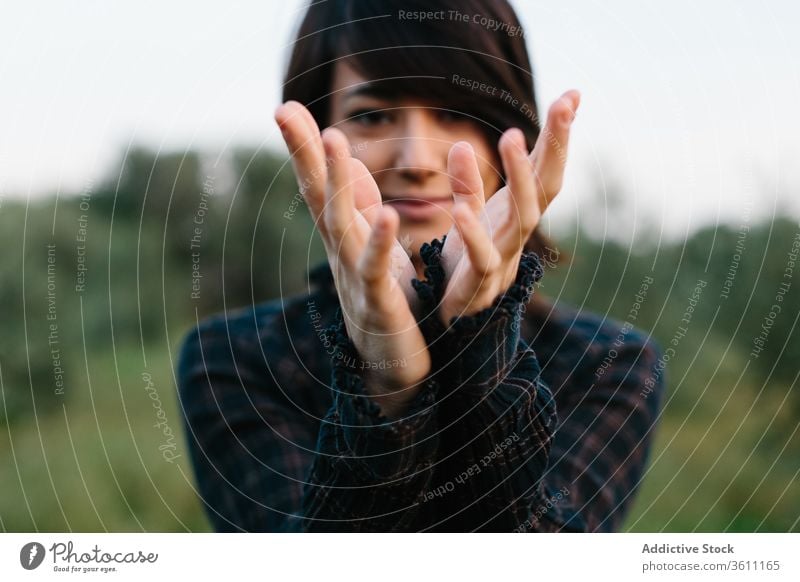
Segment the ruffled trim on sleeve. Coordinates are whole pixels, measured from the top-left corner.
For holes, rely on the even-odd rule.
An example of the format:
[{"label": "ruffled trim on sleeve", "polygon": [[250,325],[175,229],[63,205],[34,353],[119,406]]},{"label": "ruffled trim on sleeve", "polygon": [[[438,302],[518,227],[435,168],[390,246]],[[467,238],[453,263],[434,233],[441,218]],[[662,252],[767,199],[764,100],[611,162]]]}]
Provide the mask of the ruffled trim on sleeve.
[{"label": "ruffled trim on sleeve", "polygon": [[434,366],[442,386],[449,387],[440,393],[440,397],[465,384],[479,385],[482,393],[489,389],[491,384],[497,382],[509,365],[513,363],[520,337],[520,325],[525,304],[531,299],[536,285],[543,277],[544,271],[541,260],[533,250],[522,252],[514,283],[488,307],[473,315],[454,317],[447,327],[438,315],[438,308],[445,291],[446,284],[442,256],[444,241],[435,240],[422,246],[420,253],[425,266],[425,277],[424,281],[414,280],[413,284],[423,308],[423,314],[419,324],[430,350]]}]

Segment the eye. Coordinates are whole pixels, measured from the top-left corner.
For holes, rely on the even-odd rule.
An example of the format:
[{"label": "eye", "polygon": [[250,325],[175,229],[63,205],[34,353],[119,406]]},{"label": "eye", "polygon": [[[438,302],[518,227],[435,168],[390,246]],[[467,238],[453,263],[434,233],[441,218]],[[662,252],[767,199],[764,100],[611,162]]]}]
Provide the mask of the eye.
[{"label": "eye", "polygon": [[372,127],[389,123],[392,121],[391,115],[386,111],[373,109],[362,109],[352,112],[349,118],[351,122],[367,127]]}]

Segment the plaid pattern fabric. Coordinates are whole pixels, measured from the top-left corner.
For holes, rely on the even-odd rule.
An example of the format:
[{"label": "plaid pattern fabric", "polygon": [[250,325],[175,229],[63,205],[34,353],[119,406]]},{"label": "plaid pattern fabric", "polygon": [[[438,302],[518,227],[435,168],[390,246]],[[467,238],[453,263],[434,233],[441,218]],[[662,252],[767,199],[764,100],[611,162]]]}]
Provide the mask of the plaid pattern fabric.
[{"label": "plaid pattern fabric", "polygon": [[[419,320],[433,358],[433,372],[402,417],[389,422],[364,387],[358,356],[345,330],[330,269],[323,264],[309,274],[314,287],[305,295],[266,303],[206,319],[186,335],[178,363],[179,396],[200,496],[216,531],[615,531],[620,527],[643,475],[664,384],[664,374],[656,372],[661,347],[631,326],[559,305],[546,316],[523,310],[543,272],[535,252],[523,253],[516,282],[491,307],[475,315],[455,320],[448,329],[432,316]],[[414,284],[426,313],[433,316],[445,283],[439,259],[443,241],[436,241],[422,248],[427,278]]]}]

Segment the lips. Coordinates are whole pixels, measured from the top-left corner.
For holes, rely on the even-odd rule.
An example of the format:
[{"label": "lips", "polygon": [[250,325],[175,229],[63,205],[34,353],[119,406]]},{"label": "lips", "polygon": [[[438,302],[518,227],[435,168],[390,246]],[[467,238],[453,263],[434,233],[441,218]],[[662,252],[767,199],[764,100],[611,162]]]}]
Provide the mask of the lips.
[{"label": "lips", "polygon": [[395,208],[402,219],[413,221],[424,221],[429,220],[444,211],[448,210],[453,202],[452,195],[431,197],[413,196],[408,196],[402,197],[388,197],[383,202]]}]

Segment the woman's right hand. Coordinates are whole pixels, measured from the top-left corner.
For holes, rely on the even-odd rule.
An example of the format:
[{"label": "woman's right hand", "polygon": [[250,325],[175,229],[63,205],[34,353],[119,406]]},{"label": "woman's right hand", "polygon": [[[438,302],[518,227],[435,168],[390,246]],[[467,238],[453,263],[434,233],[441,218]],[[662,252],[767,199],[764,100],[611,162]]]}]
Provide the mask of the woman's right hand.
[{"label": "woman's right hand", "polygon": [[329,128],[321,134],[310,112],[299,103],[291,101],[280,106],[274,114],[290,152],[301,192],[320,231],[334,278],[348,333],[362,361],[354,364],[362,371],[366,386],[388,418],[397,418],[420,389],[431,368],[431,361],[427,346],[407,299],[409,292],[404,286],[413,277],[414,269],[408,256],[397,240],[399,217],[394,209],[382,205],[378,186],[363,163],[351,157],[349,141],[339,129]]}]

